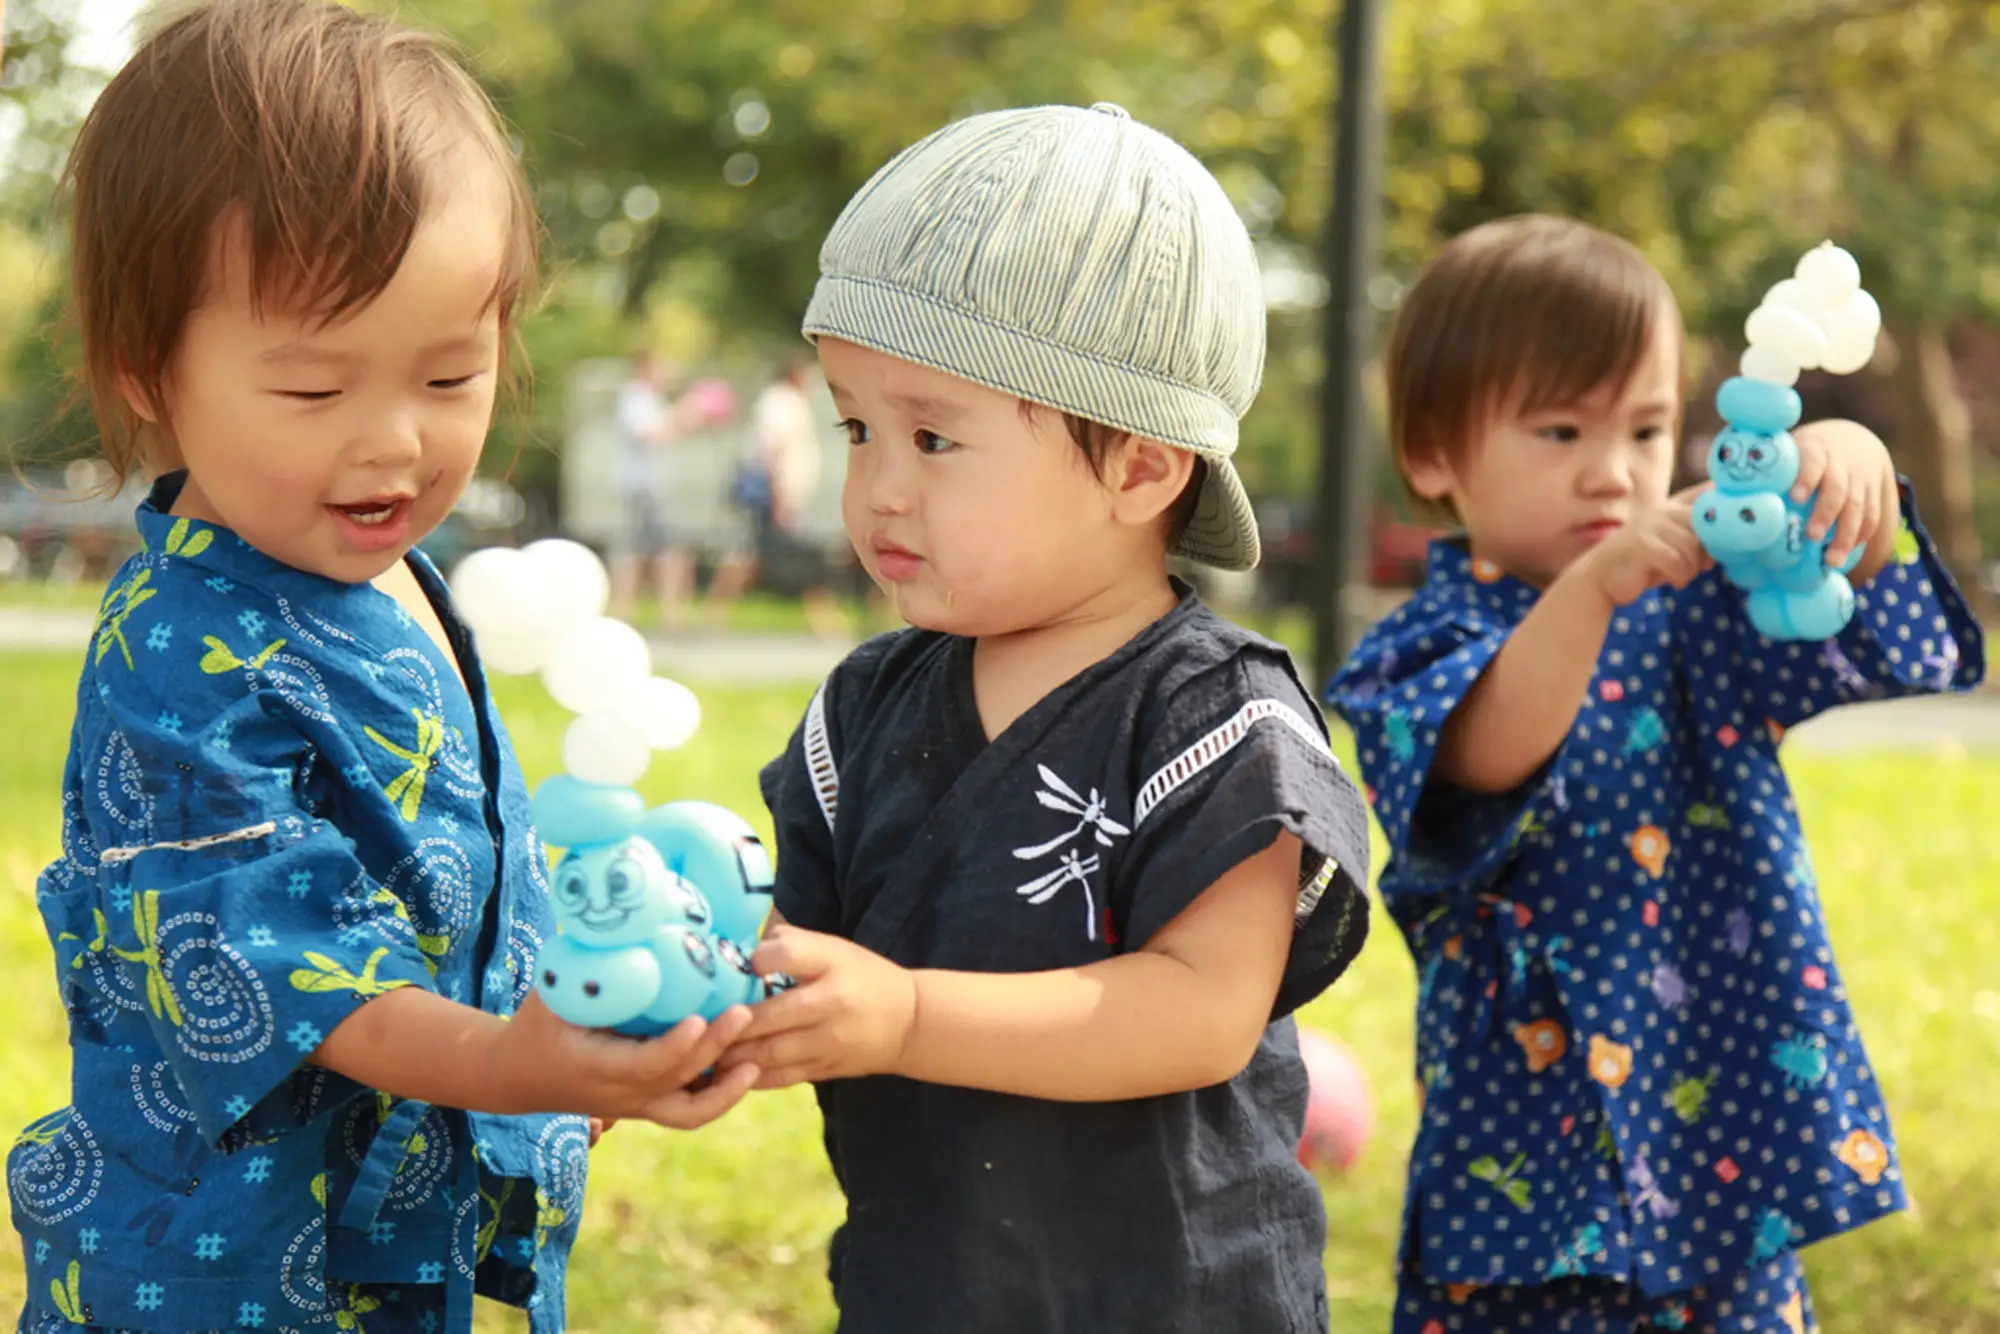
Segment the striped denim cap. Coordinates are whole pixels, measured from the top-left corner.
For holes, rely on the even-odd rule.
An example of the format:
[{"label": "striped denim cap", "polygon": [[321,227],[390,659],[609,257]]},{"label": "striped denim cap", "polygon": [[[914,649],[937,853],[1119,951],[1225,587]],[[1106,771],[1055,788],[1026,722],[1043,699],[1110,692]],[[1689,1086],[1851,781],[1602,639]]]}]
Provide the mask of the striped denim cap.
[{"label": "striped denim cap", "polygon": [[1219,183],[1186,149],[1107,102],[1089,108],[1050,106],[989,112],[949,124],[895,156],[848,202],[821,248],[821,276],[802,324],[807,338],[829,335],[1196,454],[1207,462],[1205,491],[1174,553],[1227,570],[1251,569],[1261,551],[1254,514],[1233,464],[1239,422],[1259,388],[1265,349],[1265,310],[1253,244]]}]

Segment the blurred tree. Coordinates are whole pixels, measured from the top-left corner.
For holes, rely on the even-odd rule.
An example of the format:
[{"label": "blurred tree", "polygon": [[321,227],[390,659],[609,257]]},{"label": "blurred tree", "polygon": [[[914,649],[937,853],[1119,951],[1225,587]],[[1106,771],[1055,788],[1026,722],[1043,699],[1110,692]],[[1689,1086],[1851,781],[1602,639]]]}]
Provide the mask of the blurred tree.
[{"label": "blurred tree", "polygon": [[1493,0],[1480,23],[1456,24],[1448,12],[1426,11],[1406,25],[1390,91],[1394,108],[1391,238],[1409,245],[1521,209],[1569,212],[1634,239],[1676,284],[1694,330],[1712,336],[1733,362],[1743,318],[1804,249],[1831,235],[1859,257],[1867,285],[1883,304],[1889,338],[1873,369],[1894,385],[1891,442],[1947,561],[1969,589],[1978,587],[1979,544],[1972,513],[1974,444],[1945,336],[1960,319],[2000,315],[2000,256],[1989,236],[1999,193],[1989,168],[1995,139],[1990,90],[2000,73],[2000,7],[1985,0],[1800,0],[1747,8],[1726,0]]},{"label": "blurred tree", "polygon": [[77,65],[69,57],[74,21],[74,0],[7,0],[4,10],[5,44],[0,59],[0,464],[69,452],[91,439],[88,412],[69,402],[67,342],[59,326],[66,273],[53,186],[80,119],[106,76],[101,72]]}]

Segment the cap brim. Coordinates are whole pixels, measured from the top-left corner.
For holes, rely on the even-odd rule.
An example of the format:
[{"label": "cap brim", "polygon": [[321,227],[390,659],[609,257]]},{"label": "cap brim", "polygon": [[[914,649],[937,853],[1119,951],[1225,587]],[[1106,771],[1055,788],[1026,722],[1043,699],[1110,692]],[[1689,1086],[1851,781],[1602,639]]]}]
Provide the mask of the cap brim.
[{"label": "cap brim", "polygon": [[1260,561],[1261,545],[1254,511],[1237,472],[1229,459],[1203,453],[1207,476],[1193,517],[1171,553],[1227,571],[1248,571]]}]

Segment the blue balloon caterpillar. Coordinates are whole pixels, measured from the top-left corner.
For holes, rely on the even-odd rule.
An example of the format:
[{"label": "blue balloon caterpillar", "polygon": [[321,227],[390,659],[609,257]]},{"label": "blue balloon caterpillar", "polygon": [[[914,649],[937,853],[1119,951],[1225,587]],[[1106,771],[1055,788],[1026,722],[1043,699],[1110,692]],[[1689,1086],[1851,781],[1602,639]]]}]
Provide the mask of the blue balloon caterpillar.
[{"label": "blue balloon caterpillar", "polygon": [[1788,495],[1800,472],[1800,454],[1790,431],[1802,415],[1802,402],[1794,388],[1737,376],[1726,381],[1717,393],[1717,406],[1727,424],[1711,444],[1707,469],[1713,485],[1698,496],[1693,511],[1693,529],[1728,581],[1747,591],[1747,617],[1758,632],[1772,640],[1822,640],[1839,634],[1853,614],[1855,598],[1846,574],[1861,557],[1858,548],[1837,568],[1826,565],[1825,550],[1832,533],[1815,541],[1806,534],[1813,499],[1797,502]]},{"label": "blue balloon caterpillar", "polygon": [[772,866],[767,852],[747,822],[723,807],[700,801],[676,801],[648,810],[630,787],[596,784],[561,774],[544,782],[532,798],[538,832],[566,852],[552,872],[552,901],[559,934],[545,944],[535,964],[535,988],[553,1014],[571,1023],[641,1038],[663,1034],[691,1014],[712,1020],[733,1004],[753,1004],[789,984],[783,977],[761,978],[748,965],[771,906]]}]

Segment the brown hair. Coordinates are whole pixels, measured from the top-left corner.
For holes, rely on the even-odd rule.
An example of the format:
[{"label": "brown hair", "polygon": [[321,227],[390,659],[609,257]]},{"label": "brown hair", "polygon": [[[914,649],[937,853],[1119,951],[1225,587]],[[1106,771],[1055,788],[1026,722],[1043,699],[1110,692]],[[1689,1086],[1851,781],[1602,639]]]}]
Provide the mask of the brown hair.
[{"label": "brown hair", "polygon": [[[490,101],[440,40],[319,0],[210,0],[170,20],[148,37],[102,93],[81,128],[65,175],[74,196],[72,267],[75,318],[81,332],[84,383],[102,432],[102,455],[121,479],[136,465],[157,472],[178,462],[165,404],[168,370],[187,319],[208,295],[221,225],[240,225],[248,242],[252,299],[259,311],[276,305],[328,324],[370,302],[387,287],[403,260],[448,150],[470,141],[501,174],[509,194],[506,254],[491,297],[506,342],[536,281],[540,229],[522,171]],[[130,407],[120,385],[144,403],[157,427]]]},{"label": "brown hair", "polygon": [[[1093,475],[1101,481],[1105,461],[1113,451],[1132,438],[1131,433],[1068,411],[1059,412],[1071,439],[1077,446]],[[1182,490],[1166,511],[1166,539],[1169,548],[1179,542],[1196,513],[1207,475],[1207,462],[1197,456],[1189,477]],[[1020,399],[1023,420],[1032,421],[1038,413],[1058,410],[1024,399]]]},{"label": "brown hair", "polygon": [[[1398,313],[1385,354],[1391,451],[1408,492],[1407,462],[1414,451],[1436,450],[1455,460],[1489,415],[1515,403],[1525,412],[1571,403],[1603,384],[1622,386],[1648,351],[1664,317],[1679,342],[1682,326],[1677,304],[1663,277],[1632,245],[1584,223],[1547,216],[1527,215],[1487,223],[1461,234],[1444,247],[1411,288]],[[1434,503],[1410,492],[1412,503],[1427,517],[1455,518],[1448,503]]]}]

